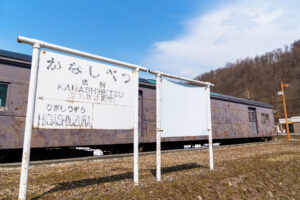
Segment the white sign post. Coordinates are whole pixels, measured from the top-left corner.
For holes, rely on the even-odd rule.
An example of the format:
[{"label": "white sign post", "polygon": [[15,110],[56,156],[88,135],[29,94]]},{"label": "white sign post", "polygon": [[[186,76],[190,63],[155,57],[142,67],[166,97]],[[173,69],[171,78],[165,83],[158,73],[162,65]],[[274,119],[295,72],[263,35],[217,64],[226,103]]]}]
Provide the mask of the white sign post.
[{"label": "white sign post", "polygon": [[212,130],[211,115],[211,111],[210,94],[210,85],[207,85],[205,89],[206,89],[207,95],[207,101],[208,117],[207,115],[208,119],[208,129],[209,145],[209,158],[210,166],[210,170],[214,170],[213,152],[213,147]]},{"label": "white sign post", "polygon": [[138,103],[139,93],[138,89],[139,85],[139,81],[138,77],[139,69],[135,69],[133,72],[138,75],[137,76],[135,83],[136,88],[135,93],[135,105],[134,109],[135,113],[134,118],[134,185],[137,186],[138,186],[139,180],[139,173],[138,168],[139,170],[138,159],[139,144],[138,137],[138,129],[139,131],[138,124],[139,124],[138,121],[139,117],[138,116]]},{"label": "white sign post", "polygon": [[[134,133],[134,184],[138,185],[138,95],[139,79],[138,74],[139,70],[147,71],[147,69],[139,66],[71,49],[32,39],[19,36],[17,41],[33,45],[32,65],[31,70],[24,138],[22,162],[19,193],[19,199],[26,199],[31,143],[32,127],[50,129],[131,129]],[[46,51],[40,51],[40,48],[45,48],[103,62],[133,69],[134,71],[103,64]]]},{"label": "white sign post", "polygon": [[[210,87],[212,84],[208,83],[175,76],[155,71],[151,71],[149,72],[156,75],[156,177],[157,181],[161,181],[161,137],[172,137],[191,136],[208,135],[209,139],[209,157],[210,169],[214,170],[213,161],[212,134],[211,121],[210,91]],[[175,83],[162,79],[162,76],[191,82],[199,85],[203,85],[206,87],[185,86],[181,84]]]},{"label": "white sign post", "polygon": [[162,79],[161,75],[162,74],[158,73],[156,75],[156,177],[157,181],[161,181],[161,133],[163,130],[161,129],[160,108],[160,87]]},{"label": "white sign post", "polygon": [[30,76],[30,81],[28,95],[28,99],[26,115],[25,130],[24,134],[23,153],[22,158],[21,173],[18,199],[21,200],[25,200],[26,198],[27,188],[28,178],[29,166],[30,156],[31,142],[32,128],[34,112],[35,100],[36,90],[36,86],[38,70],[39,57],[40,51],[40,47],[39,43],[35,43],[33,46],[32,62]]}]

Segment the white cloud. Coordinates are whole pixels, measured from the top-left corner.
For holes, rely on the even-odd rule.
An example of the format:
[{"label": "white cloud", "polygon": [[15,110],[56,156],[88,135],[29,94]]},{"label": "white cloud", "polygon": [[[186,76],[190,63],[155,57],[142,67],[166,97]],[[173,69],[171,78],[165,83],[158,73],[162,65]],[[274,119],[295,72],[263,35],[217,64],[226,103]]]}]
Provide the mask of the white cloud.
[{"label": "white cloud", "polygon": [[300,5],[300,1],[289,0],[283,1],[253,1],[238,1],[225,5],[220,6],[209,12],[186,22],[181,35],[172,40],[166,41],[155,42],[149,54],[144,61],[147,66],[159,66],[155,69],[170,73],[185,76],[193,78],[200,74],[223,66],[228,62],[233,62],[240,58],[251,57],[262,54],[277,48],[281,48],[300,38],[300,14],[299,9]]}]

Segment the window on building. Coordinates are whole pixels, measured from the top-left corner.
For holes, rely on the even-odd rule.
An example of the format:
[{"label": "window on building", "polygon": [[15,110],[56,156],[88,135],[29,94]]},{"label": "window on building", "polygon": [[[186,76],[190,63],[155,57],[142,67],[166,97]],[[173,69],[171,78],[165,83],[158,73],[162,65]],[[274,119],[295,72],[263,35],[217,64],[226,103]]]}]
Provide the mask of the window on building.
[{"label": "window on building", "polygon": [[7,92],[8,84],[4,83],[0,83],[0,107],[5,107],[6,105],[7,96]]},{"label": "window on building", "polygon": [[255,109],[251,108],[248,108],[249,120],[249,122],[256,122],[256,114]]},{"label": "window on building", "polygon": [[262,124],[269,124],[270,123],[269,114],[261,113],[261,120]]}]

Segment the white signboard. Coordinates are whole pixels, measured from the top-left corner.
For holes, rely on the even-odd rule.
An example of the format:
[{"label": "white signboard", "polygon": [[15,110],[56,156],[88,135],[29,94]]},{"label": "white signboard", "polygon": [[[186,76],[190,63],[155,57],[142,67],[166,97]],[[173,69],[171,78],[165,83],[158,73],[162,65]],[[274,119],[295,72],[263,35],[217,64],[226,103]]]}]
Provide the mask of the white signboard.
[{"label": "white signboard", "polygon": [[34,127],[42,128],[65,129],[134,129],[134,112],[135,94],[138,89],[137,83],[138,74],[133,71],[121,68],[81,59],[73,57],[46,51],[42,51],[40,55],[34,119]]},{"label": "white signboard", "polygon": [[162,79],[161,88],[161,127],[163,131],[160,137],[172,137],[195,136],[208,135],[208,115],[207,92],[205,91],[205,87],[194,86],[177,83]]}]

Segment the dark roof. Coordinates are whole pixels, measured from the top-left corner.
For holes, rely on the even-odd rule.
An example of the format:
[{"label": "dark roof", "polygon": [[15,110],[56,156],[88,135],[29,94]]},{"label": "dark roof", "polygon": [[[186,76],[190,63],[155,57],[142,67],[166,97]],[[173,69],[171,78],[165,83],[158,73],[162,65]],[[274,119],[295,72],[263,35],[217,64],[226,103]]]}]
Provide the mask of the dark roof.
[{"label": "dark roof", "polygon": [[0,49],[0,56],[4,57],[17,59],[27,61],[31,61],[32,56],[25,54],[13,52],[9,51],[3,50]]},{"label": "dark roof", "polygon": [[156,84],[156,80],[151,79],[139,78],[139,80],[140,82],[154,85]]},{"label": "dark roof", "polygon": [[156,85],[156,81],[152,79],[139,78],[139,84],[141,87],[152,88],[150,89],[155,89]]},{"label": "dark roof", "polygon": [[250,105],[261,107],[269,108],[273,109],[275,107],[269,104],[252,100],[240,98],[227,95],[220,94],[212,92],[210,94],[212,99],[218,99],[232,102],[245,104]]}]

